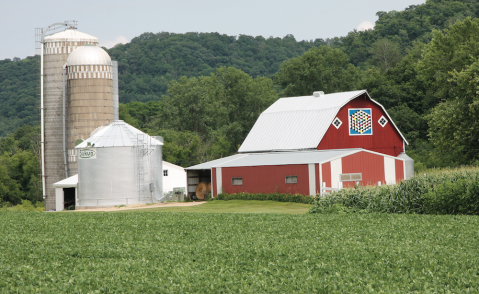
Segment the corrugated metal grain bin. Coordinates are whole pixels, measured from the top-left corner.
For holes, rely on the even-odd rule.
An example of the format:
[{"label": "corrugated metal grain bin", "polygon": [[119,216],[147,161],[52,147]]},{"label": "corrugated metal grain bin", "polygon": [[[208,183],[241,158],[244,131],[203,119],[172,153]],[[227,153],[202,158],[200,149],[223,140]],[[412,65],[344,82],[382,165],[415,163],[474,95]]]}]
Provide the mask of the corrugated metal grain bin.
[{"label": "corrugated metal grain bin", "polygon": [[119,120],[95,130],[87,140],[77,146],[79,178],[78,188],[77,207],[129,205],[131,204],[164,202],[162,183],[162,147],[163,143],[120,120]]}]

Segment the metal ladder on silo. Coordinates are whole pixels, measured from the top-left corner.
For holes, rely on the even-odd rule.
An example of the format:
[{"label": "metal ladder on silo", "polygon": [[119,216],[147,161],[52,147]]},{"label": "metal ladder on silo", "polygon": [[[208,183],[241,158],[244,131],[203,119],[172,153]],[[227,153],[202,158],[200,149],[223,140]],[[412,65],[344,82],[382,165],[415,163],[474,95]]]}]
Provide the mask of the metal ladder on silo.
[{"label": "metal ladder on silo", "polygon": [[139,192],[143,192],[144,190],[144,162],[143,158],[145,154],[145,135],[143,134],[137,134],[137,139],[135,143],[137,160],[137,174],[138,180]]}]

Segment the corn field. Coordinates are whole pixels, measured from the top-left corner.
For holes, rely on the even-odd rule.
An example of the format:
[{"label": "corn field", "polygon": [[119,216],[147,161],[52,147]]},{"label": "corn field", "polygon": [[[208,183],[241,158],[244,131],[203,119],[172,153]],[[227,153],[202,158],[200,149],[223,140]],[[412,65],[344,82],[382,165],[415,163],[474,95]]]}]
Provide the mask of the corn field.
[{"label": "corn field", "polygon": [[[447,183],[477,183],[479,180],[479,168],[475,167],[462,167],[436,170],[429,170],[424,173],[417,174],[413,177],[396,185],[358,187],[350,189],[345,189],[323,196],[316,197],[310,212],[313,213],[320,213],[340,211],[363,212],[404,213],[430,213],[437,210],[430,206],[432,202],[430,197],[435,197],[436,188]],[[472,194],[472,200],[479,204],[479,195]],[[471,214],[478,214],[478,211],[472,211]],[[454,195],[449,195],[449,197],[457,197]]]}]

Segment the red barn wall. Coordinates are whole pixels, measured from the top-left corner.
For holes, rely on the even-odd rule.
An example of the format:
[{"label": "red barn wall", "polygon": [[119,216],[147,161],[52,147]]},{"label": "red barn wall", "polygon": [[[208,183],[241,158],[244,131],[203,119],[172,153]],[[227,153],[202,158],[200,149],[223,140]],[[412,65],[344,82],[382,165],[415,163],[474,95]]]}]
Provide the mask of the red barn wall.
[{"label": "red barn wall", "polygon": [[212,187],[212,193],[213,197],[216,197],[218,193],[217,194],[217,189],[216,172],[216,168],[212,168],[212,179],[211,183]]},{"label": "red barn wall", "polygon": [[316,189],[315,193],[318,194],[320,194],[321,189],[320,176],[319,166],[320,166],[317,162],[315,165],[315,175]]},{"label": "red barn wall", "polygon": [[[321,173],[322,177],[322,181],[326,183],[326,187],[331,187],[332,183],[331,182],[331,163],[329,162],[321,164],[322,168]],[[321,184],[322,186],[322,183]]]},{"label": "red barn wall", "polygon": [[395,159],[395,163],[396,179],[396,184],[404,180],[404,161]]},{"label": "red barn wall", "polygon": [[[343,122],[338,130],[331,123],[328,130],[318,146],[317,150],[355,148],[362,148],[377,152],[394,156],[398,156],[403,151],[403,140],[385,113],[380,106],[370,100],[365,94],[351,101],[339,110],[337,117]],[[348,122],[348,108],[371,108],[372,120],[372,135],[362,135],[350,136]],[[377,121],[383,116],[388,119],[388,123],[383,128]]]},{"label": "red barn wall", "polygon": [[[274,193],[274,192],[295,194],[296,193],[307,195],[309,195],[309,179],[308,164],[302,164],[300,165],[288,165],[266,166],[236,167],[223,167],[222,172],[223,192],[228,193],[237,193],[241,192],[258,193]],[[297,184],[285,184],[285,176],[293,176],[297,176]],[[241,177],[243,180],[243,185],[232,185],[232,177]]]},{"label": "red barn wall", "polygon": [[[360,185],[363,186],[372,185],[376,186],[380,180],[383,184],[385,182],[384,161],[384,156],[362,151],[342,158],[342,174],[351,173],[362,173],[362,181],[360,181]],[[351,181],[346,181],[348,182],[343,182],[343,188],[354,187],[355,182]]]}]

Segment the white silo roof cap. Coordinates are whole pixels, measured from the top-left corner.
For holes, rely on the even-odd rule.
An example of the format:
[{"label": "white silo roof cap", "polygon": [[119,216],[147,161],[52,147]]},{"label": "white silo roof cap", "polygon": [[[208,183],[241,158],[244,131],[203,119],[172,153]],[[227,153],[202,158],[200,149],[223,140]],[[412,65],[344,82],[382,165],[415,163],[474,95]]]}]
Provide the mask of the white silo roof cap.
[{"label": "white silo roof cap", "polygon": [[95,37],[88,34],[77,31],[73,29],[67,29],[67,30],[57,33],[48,36],[44,38],[45,43],[46,42],[59,42],[57,41],[82,42],[87,41],[99,43],[98,38]]},{"label": "white silo roof cap", "polygon": [[84,65],[112,65],[111,59],[107,52],[103,49],[97,46],[88,45],[84,45],[75,49],[67,58],[67,66]]},{"label": "white silo roof cap", "polygon": [[75,147],[77,148],[100,147],[130,147],[135,146],[139,143],[138,136],[143,137],[143,144],[146,144],[154,146],[159,145],[163,145],[163,143],[128,124],[121,120],[117,120],[112,123],[101,127],[92,132],[92,135],[86,140]]}]

